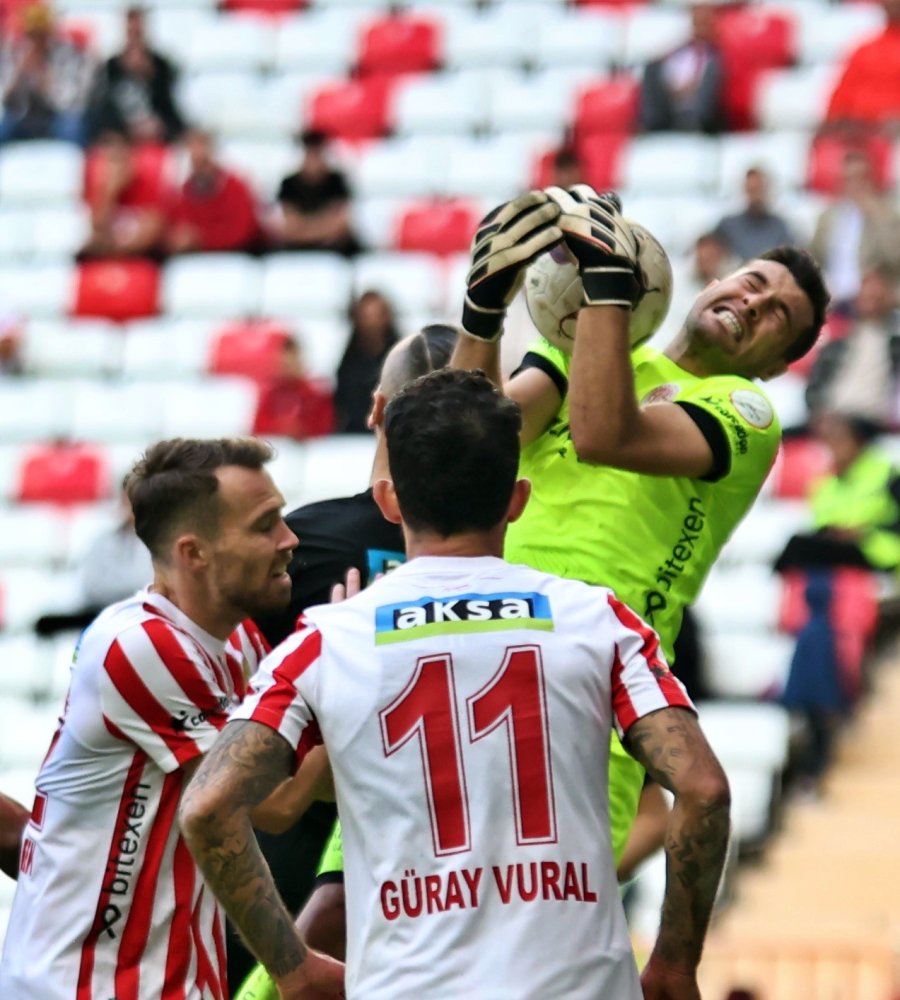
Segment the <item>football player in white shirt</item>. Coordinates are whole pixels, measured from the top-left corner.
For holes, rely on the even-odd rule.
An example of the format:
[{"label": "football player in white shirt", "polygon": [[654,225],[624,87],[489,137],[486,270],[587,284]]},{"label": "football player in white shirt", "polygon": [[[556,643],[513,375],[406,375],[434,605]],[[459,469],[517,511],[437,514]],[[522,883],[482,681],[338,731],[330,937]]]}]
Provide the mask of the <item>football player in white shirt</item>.
[{"label": "football player in white shirt", "polygon": [[[154,444],[130,472],[125,485],[134,510],[137,534],[150,550],[155,571],[152,586],[104,610],[82,635],[77,650],[65,712],[37,778],[35,804],[22,841],[17,888],[0,965],[0,996],[5,1000],[216,1000],[227,997],[222,912],[189,855],[175,818],[185,781],[245,693],[247,674],[265,652],[265,641],[246,616],[286,605],[292,587],[286,568],[297,540],[282,518],[283,498],[263,466],[272,456],[271,447],[255,439],[176,440]],[[266,824],[271,801],[254,815]],[[334,962],[330,981],[341,982],[341,967]]]},{"label": "football player in white shirt", "polygon": [[333,769],[344,840],[347,911],[347,996],[369,1000],[598,1000],[640,1000],[642,993],[619,897],[607,816],[607,766],[611,725],[616,725],[631,752],[676,796],[667,836],[669,875],[659,938],[644,974],[643,996],[655,1000],[697,1000],[696,970],[724,859],[730,822],[728,782],[701,732],[688,697],[661,657],[656,635],[609,591],[502,561],[505,526],[524,510],[530,483],[518,480],[520,411],[480,373],[443,370],[413,382],[389,404],[385,424],[391,481],[379,480],[374,493],[386,517],[402,523],[410,561],[346,602],[308,609],[299,630],[266,658],[249,696],[211,750],[186,791],[180,813],[186,840],[210,885],[287,1000],[306,997],[307,948],[280,900],[254,840],[249,814],[321,731]]}]

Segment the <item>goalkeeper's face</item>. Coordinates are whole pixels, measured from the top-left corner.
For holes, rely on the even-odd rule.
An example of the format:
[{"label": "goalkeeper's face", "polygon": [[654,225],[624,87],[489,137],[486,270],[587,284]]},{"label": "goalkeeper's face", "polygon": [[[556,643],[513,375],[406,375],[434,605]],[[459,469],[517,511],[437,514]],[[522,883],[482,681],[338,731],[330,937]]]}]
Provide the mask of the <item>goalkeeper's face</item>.
[{"label": "goalkeeper's face", "polygon": [[690,354],[701,360],[708,374],[735,374],[751,378],[771,378],[786,369],[785,355],[798,336],[814,322],[812,304],[789,270],[783,264],[767,260],[752,260],[732,274],[708,286],[697,297],[685,322],[685,330],[690,340]]}]

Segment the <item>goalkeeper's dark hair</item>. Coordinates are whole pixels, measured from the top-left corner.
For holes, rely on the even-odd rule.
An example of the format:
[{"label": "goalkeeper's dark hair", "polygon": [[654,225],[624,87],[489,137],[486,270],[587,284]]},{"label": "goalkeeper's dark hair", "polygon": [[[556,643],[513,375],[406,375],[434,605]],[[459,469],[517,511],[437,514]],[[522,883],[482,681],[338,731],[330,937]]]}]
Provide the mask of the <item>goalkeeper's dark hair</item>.
[{"label": "goalkeeper's dark hair", "polygon": [[519,458],[520,409],[515,402],[502,395],[482,372],[445,369],[420,377],[400,392],[386,408],[385,427],[390,471],[405,524],[414,531],[434,533],[444,537],[471,531],[487,531],[501,522],[507,510],[516,482]]},{"label": "goalkeeper's dark hair", "polygon": [[215,537],[222,508],[217,470],[225,466],[237,466],[258,471],[275,456],[272,447],[264,441],[254,438],[189,439],[177,438],[157,442],[148,448],[126,476],[123,485],[134,514],[136,534],[147,547],[154,560],[165,561],[169,544],[179,532],[190,531],[207,538]]},{"label": "goalkeeper's dark hair", "polygon": [[792,246],[780,246],[760,254],[757,259],[774,261],[786,267],[811,304],[814,317],[811,325],[800,331],[785,352],[784,359],[788,364],[801,358],[811,350],[817,340],[825,321],[826,313],[830,298],[821,268],[813,256],[806,251]]},{"label": "goalkeeper's dark hair", "polygon": [[458,329],[453,326],[437,323],[424,326],[419,332],[406,338],[394,347],[386,358],[381,371],[379,390],[387,399],[391,399],[405,386],[420,376],[444,367],[448,364],[458,337]]}]

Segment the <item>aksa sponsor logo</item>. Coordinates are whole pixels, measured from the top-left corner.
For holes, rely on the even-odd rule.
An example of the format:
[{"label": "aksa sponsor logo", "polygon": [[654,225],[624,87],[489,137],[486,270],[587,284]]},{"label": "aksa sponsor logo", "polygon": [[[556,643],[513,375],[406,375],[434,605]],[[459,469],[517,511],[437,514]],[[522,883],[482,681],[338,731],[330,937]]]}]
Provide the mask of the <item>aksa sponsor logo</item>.
[{"label": "aksa sponsor logo", "polygon": [[410,602],[382,606],[376,609],[376,644],[404,641],[428,635],[529,628],[547,631],[553,629],[552,615],[547,597],[537,593],[504,593],[500,594],[467,594],[449,598],[424,597]]}]

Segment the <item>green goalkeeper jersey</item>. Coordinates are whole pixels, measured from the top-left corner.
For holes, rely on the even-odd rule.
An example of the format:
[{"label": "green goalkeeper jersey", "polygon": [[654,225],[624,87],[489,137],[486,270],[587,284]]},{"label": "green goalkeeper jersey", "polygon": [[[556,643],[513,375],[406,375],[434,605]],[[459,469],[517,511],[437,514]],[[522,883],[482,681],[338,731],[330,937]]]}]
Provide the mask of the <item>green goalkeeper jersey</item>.
[{"label": "green goalkeeper jersey", "polygon": [[[522,367],[538,367],[551,377],[564,398],[555,420],[541,436],[523,449],[519,473],[532,481],[532,495],[522,517],[508,527],[505,558],[545,571],[610,588],[658,632],[663,650],[670,662],[685,607],[693,602],[725,541],[750,507],[770,469],[780,441],[780,426],[770,402],[755,384],[740,376],[726,375],[701,378],[686,371],[654,349],[645,346],[632,353],[636,390],[640,404],[673,402],[685,408],[706,438],[714,457],[713,471],[704,479],[640,474],[579,461],[570,435],[567,393],[571,357],[542,339],[526,356]],[[637,810],[644,772],[612,734],[609,774],[609,809],[614,855],[619,861]]]},{"label": "green goalkeeper jersey", "polygon": [[[505,558],[551,573],[609,587],[659,633],[665,654],[670,660],[685,606],[693,602],[722,546],[751,505],[771,467],[780,441],[780,427],[769,400],[755,384],[734,374],[701,378],[683,370],[657,350],[644,346],[631,354],[637,394],[642,405],[674,401],[687,411],[707,439],[714,457],[714,471],[703,479],[641,474],[580,462],[572,443],[566,397],[549,429],[523,449],[519,473],[532,481],[532,496],[522,517],[508,528]],[[572,358],[543,340],[527,354],[523,367],[539,367],[548,373],[565,397]]]}]

